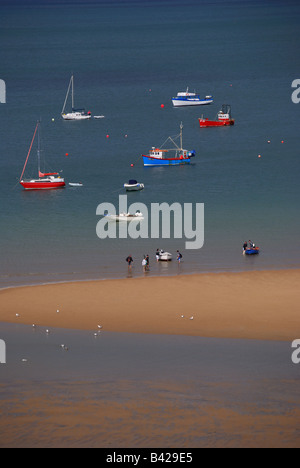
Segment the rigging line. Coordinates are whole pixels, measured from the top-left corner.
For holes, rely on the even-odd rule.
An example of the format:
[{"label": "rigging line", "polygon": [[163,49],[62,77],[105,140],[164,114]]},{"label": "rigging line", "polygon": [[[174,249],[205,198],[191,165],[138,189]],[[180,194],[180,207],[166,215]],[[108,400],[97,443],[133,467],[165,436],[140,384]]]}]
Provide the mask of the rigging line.
[{"label": "rigging line", "polygon": [[36,126],[34,134],[29,150],[25,163],[22,173],[19,180],[21,181],[25,171],[28,161],[32,148],[36,134],[39,124],[39,121]]},{"label": "rigging line", "polygon": [[140,159],[144,156],[142,155],[144,154],[140,155],[140,157],[136,160],[134,164],[135,164],[140,160],[142,160]]},{"label": "rigging line", "polygon": [[13,186],[15,187],[12,187],[12,190],[15,190],[17,186],[18,186],[20,182],[18,178],[17,177],[18,182]]},{"label": "rigging line", "polygon": [[119,189],[111,192],[111,194],[115,194],[114,193],[122,191],[124,188],[125,187],[123,187]]}]

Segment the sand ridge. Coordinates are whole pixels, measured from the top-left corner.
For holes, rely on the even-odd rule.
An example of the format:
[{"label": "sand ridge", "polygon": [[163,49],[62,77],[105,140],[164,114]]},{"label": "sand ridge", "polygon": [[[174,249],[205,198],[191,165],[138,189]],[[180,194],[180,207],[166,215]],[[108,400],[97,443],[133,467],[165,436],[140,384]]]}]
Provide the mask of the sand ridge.
[{"label": "sand ridge", "polygon": [[71,329],[94,330],[99,325],[108,331],[161,334],[176,334],[197,336],[291,341],[300,337],[300,320],[299,313],[300,291],[300,270],[281,270],[279,271],[259,271],[236,273],[219,273],[199,274],[169,277],[153,277],[65,283],[13,288],[0,291],[0,322],[13,322]]}]

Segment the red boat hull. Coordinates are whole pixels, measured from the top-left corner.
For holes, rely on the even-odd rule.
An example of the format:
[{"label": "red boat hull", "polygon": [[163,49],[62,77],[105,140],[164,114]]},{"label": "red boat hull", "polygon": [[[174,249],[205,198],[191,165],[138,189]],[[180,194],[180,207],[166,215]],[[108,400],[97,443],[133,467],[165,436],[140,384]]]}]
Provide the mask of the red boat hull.
[{"label": "red boat hull", "polygon": [[232,119],[225,120],[219,121],[221,120],[213,121],[208,120],[210,119],[205,119],[199,118],[199,123],[201,128],[210,127],[218,127],[229,126],[234,125],[235,121]]},{"label": "red boat hull", "polygon": [[61,181],[62,182],[20,182],[20,183],[23,187],[26,190],[47,190],[63,188],[65,187],[65,182]]}]

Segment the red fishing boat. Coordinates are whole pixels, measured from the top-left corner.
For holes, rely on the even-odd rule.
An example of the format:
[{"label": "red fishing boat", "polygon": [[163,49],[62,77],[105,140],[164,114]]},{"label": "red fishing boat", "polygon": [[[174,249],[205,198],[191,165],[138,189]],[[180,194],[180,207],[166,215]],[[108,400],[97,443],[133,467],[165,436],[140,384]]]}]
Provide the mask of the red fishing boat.
[{"label": "red fishing boat", "polygon": [[235,121],[231,116],[231,106],[226,104],[224,104],[221,111],[217,114],[217,120],[210,120],[207,118],[203,118],[203,116],[199,119],[199,123],[201,128],[210,127],[218,127],[229,126],[234,125]]},{"label": "red fishing boat", "polygon": [[[33,137],[29,150],[22,173],[20,177],[20,183],[25,190],[43,190],[56,189],[65,187],[65,183],[64,179],[59,176],[59,173],[45,173],[41,172],[40,167],[40,155],[41,151],[40,144],[40,132],[39,130],[40,126],[40,122],[37,123]],[[26,168],[33,145],[37,134],[38,134],[38,148],[37,152],[38,158],[38,179],[23,179]]]}]

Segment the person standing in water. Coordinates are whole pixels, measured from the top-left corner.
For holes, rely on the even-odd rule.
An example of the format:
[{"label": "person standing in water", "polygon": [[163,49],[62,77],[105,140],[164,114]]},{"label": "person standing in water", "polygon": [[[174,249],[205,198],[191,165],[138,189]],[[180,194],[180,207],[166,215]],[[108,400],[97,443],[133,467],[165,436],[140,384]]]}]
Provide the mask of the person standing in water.
[{"label": "person standing in water", "polygon": [[133,259],[131,255],[129,255],[126,259],[126,261],[128,265],[128,266],[130,269],[133,262]]},{"label": "person standing in water", "polygon": [[182,255],[177,249],[177,259],[178,263],[181,263]]}]

